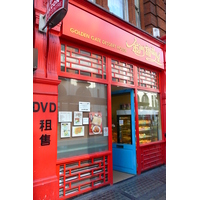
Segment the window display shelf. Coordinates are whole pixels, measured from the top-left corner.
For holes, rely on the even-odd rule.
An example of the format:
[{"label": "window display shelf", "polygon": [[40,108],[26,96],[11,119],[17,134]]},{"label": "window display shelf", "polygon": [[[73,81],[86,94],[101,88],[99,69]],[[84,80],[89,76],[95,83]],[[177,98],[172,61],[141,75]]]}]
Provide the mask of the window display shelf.
[{"label": "window display shelf", "polygon": [[139,126],[139,132],[141,132],[146,131],[144,132],[149,131],[152,129],[150,127],[145,129],[144,128],[140,128]]},{"label": "window display shelf", "polygon": [[147,136],[149,135],[145,136],[139,136],[140,140],[141,139],[151,138],[153,136]]},{"label": "window display shelf", "polygon": [[146,135],[144,136],[139,136],[140,139],[151,138],[157,138],[157,136],[155,135]]},{"label": "window display shelf", "polygon": [[143,110],[143,115],[139,115],[139,143],[142,144],[143,144],[156,141],[158,140],[158,125],[157,121],[158,119],[158,115],[152,115],[156,113],[155,110]]}]

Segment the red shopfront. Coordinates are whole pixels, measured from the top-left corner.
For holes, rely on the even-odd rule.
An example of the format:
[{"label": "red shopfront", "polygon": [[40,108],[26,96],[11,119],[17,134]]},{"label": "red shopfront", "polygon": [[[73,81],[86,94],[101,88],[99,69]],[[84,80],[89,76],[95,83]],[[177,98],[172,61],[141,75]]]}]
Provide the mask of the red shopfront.
[{"label": "red shopfront", "polygon": [[[62,26],[58,25],[50,31],[48,48],[46,48],[46,34],[38,32],[38,18],[36,17],[34,35],[34,45],[38,50],[38,68],[34,73],[33,84],[33,185],[33,191],[34,199],[46,198],[51,199],[66,199],[106,185],[113,184],[113,146],[114,142],[112,126],[113,122],[113,92],[119,92],[119,87],[124,91],[131,91],[129,98],[132,94],[132,101],[125,103],[131,103],[134,114],[132,134],[132,142],[135,154],[136,166],[136,175],[148,169],[165,163],[165,149],[166,145],[164,133],[166,132],[165,117],[165,101],[166,97],[165,84],[165,43],[121,21],[114,22],[108,13],[87,3],[79,4],[74,1],[69,1],[68,13],[64,19]],[[158,135],[150,140],[147,133],[148,126],[141,126],[142,123],[148,124],[148,121],[158,122]],[[46,12],[41,2],[35,1],[36,16],[42,11]],[[99,129],[94,133],[94,127],[90,125],[90,120],[98,124]],[[146,119],[143,112],[147,113],[148,117]],[[89,22],[93,26],[88,26]],[[150,113],[154,113],[153,118]]]}]

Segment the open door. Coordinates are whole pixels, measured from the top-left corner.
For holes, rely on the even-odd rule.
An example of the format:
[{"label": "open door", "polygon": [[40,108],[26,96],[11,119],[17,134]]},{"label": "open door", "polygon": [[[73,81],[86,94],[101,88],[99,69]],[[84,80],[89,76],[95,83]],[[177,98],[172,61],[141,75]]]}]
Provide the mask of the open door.
[{"label": "open door", "polygon": [[135,120],[134,97],[134,90],[132,89],[129,89],[125,90],[121,90],[113,91],[112,94],[112,135],[113,141],[112,145],[113,161],[113,170],[124,172],[131,174],[137,174],[136,150],[135,133]]}]

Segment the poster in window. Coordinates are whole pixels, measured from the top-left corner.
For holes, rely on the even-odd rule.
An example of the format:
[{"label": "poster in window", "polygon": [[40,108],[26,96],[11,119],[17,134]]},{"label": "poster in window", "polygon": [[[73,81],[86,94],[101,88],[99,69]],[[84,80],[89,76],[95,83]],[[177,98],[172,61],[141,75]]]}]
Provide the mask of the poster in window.
[{"label": "poster in window", "polygon": [[84,126],[73,126],[72,129],[72,137],[75,137],[84,136]]},{"label": "poster in window", "polygon": [[61,123],[61,138],[71,137],[69,136],[71,135],[70,130],[71,124],[69,123]]},{"label": "poster in window", "polygon": [[89,135],[103,134],[102,133],[102,113],[100,112],[90,112],[89,115]]},{"label": "poster in window", "polygon": [[75,111],[74,114],[74,125],[82,125],[82,115],[83,117],[82,112]]}]

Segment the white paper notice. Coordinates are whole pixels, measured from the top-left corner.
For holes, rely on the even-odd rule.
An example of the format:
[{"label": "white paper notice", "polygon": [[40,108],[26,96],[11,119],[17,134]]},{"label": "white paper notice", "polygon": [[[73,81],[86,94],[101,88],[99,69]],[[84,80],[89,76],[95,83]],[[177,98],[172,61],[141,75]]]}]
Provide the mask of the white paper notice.
[{"label": "white paper notice", "polygon": [[72,112],[60,111],[59,112],[59,122],[72,122]]},{"label": "white paper notice", "polygon": [[123,120],[119,120],[119,125],[123,125]]},{"label": "white paper notice", "polygon": [[89,118],[83,118],[83,124],[89,124]]},{"label": "white paper notice", "polygon": [[103,131],[104,129],[104,136],[108,136],[108,127],[104,127]]},{"label": "white paper notice", "polygon": [[79,111],[86,112],[90,112],[90,102],[79,102]]}]

